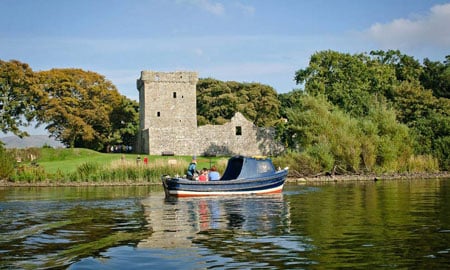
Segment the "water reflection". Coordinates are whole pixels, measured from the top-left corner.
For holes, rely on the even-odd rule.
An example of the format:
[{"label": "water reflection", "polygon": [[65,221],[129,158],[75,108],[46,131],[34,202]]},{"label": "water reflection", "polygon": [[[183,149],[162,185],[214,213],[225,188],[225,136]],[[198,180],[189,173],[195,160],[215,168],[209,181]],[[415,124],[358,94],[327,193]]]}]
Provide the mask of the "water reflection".
[{"label": "water reflection", "polygon": [[[224,267],[224,261],[231,260],[238,262],[240,267],[261,267],[262,265],[276,267],[284,265],[291,260],[291,266],[309,264],[314,263],[304,258],[302,252],[312,249],[311,241],[306,237],[290,234],[290,214],[289,205],[282,194],[277,195],[200,198],[164,200],[152,197],[143,201],[145,215],[149,226],[153,232],[150,237],[138,243],[138,248],[197,248],[202,256],[210,256],[205,266],[214,267]],[[261,256],[265,258],[261,265]]]},{"label": "water reflection", "polygon": [[[158,244],[161,240],[167,245],[174,247],[184,247],[192,245],[193,236],[202,232],[213,230],[231,230],[234,232],[244,231],[248,232],[263,231],[267,233],[271,233],[279,229],[283,231],[289,230],[289,209],[281,194],[274,196],[226,197],[179,199],[164,200],[160,197],[152,196],[142,201],[146,218],[148,225],[154,233],[148,241],[142,241],[141,245],[162,246]],[[165,240],[175,239],[169,243]]]},{"label": "water reflection", "polygon": [[418,180],[414,181],[385,181],[358,183],[336,183],[304,186],[287,185],[282,194],[271,196],[255,196],[202,198],[166,200],[161,187],[109,187],[0,189],[0,269],[55,268],[86,269],[256,269],[291,269],[394,268],[398,269],[417,268],[446,269],[450,262],[450,180]]},{"label": "water reflection", "polygon": [[[0,268],[11,268],[15,269],[30,268],[50,268],[67,266],[85,257],[94,255],[110,247],[126,244],[135,244],[150,233],[146,228],[143,209],[138,200],[123,197],[123,188],[119,190],[113,188],[107,189],[88,188],[80,189],[74,188],[70,189],[64,188],[59,189],[51,188],[18,188],[2,191],[3,198],[0,202],[0,211],[2,219],[0,226]],[[67,198],[61,197],[61,192],[67,192]]]}]

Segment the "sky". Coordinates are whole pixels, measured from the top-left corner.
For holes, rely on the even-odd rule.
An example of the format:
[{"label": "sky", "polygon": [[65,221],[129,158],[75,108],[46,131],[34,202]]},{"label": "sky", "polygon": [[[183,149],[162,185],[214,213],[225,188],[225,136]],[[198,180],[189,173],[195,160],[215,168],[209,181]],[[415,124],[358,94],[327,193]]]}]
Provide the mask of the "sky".
[{"label": "sky", "polygon": [[443,63],[446,55],[450,55],[450,0],[220,0],[20,0],[0,0],[0,60],[7,61],[14,59],[29,64],[34,71],[48,70],[54,68],[79,68],[99,73],[112,82],[121,94],[138,101],[136,82],[142,70],[165,71],[196,71],[201,79],[209,77],[224,81],[257,82],[272,86],[279,93],[286,93],[301,86],[295,84],[294,78],[296,70],[307,68],[311,55],[318,51],[329,50],[352,54],[368,52],[372,50],[398,50],[422,62],[424,58]]}]

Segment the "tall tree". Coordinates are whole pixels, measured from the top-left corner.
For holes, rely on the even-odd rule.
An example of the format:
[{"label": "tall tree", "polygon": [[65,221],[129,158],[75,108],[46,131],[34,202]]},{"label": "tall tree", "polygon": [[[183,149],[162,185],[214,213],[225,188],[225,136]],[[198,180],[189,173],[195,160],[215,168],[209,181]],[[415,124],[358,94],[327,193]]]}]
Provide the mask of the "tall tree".
[{"label": "tall tree", "polygon": [[295,131],[291,128],[292,126],[288,119],[289,115],[291,109],[301,106],[303,97],[307,94],[303,90],[299,89],[296,89],[290,92],[279,94],[278,98],[280,102],[280,113],[281,119],[280,123],[276,126],[278,139],[283,143],[286,148],[289,148],[295,151],[299,151],[299,144],[297,143]]},{"label": "tall tree", "polygon": [[431,89],[436,97],[450,98],[450,55],[446,55],[446,59],[443,63],[436,61],[431,61],[427,58],[424,59],[424,73],[420,76],[420,80],[423,86],[427,89]]},{"label": "tall tree", "polygon": [[450,99],[444,98],[436,98],[431,90],[426,90],[417,82],[402,82],[396,89],[396,95],[394,105],[397,111],[398,119],[410,127],[415,138],[415,152],[418,154],[431,154],[438,158],[441,169],[449,170],[450,166],[450,134]]},{"label": "tall tree", "polygon": [[336,105],[354,116],[364,116],[368,114],[371,104],[378,99],[382,100],[387,96],[392,96],[394,86],[396,81],[395,70],[392,66],[384,65],[377,61],[373,61],[368,55],[362,54],[350,55],[332,51],[322,51],[311,56],[310,62],[308,67],[297,71],[295,79],[298,84],[305,83],[305,90],[308,94],[315,95],[324,94],[331,103]]},{"label": "tall tree", "polygon": [[408,161],[412,153],[411,143],[407,127],[396,120],[395,111],[380,103],[375,103],[370,109],[366,117],[353,117],[328,101],[323,95],[311,96],[295,90],[291,93],[280,95],[287,120],[280,136],[287,145],[312,163],[315,168],[321,171],[330,171],[337,167],[340,172],[381,171],[396,171],[405,170]]},{"label": "tall tree", "polygon": [[36,88],[36,79],[32,70],[27,64],[14,60],[7,62],[0,60],[0,130],[4,133],[11,132],[21,137],[29,135],[20,128],[23,127],[28,126],[34,115],[34,110],[36,102],[40,99],[42,95],[38,88]]},{"label": "tall tree", "polygon": [[395,68],[396,77],[398,81],[417,81],[423,72],[423,68],[419,61],[410,56],[403,54],[398,50],[391,50],[385,51],[380,50],[376,51],[371,51],[370,54],[374,59],[378,61],[382,64],[387,66],[391,66]]},{"label": "tall tree", "polygon": [[223,124],[233,116],[236,111],[237,102],[236,98],[227,84],[221,81],[209,78],[205,79],[200,79],[197,85],[197,114],[200,115],[199,124]]},{"label": "tall tree", "polygon": [[124,96],[121,96],[120,103],[115,106],[112,111],[110,115],[111,127],[111,131],[109,143],[111,145],[123,144],[129,146],[135,145],[136,135],[138,131],[139,123],[139,106],[138,102],[129,99]]},{"label": "tall tree", "polygon": [[121,99],[120,95],[114,85],[99,74],[79,69],[53,69],[48,71],[43,71],[38,73],[41,82],[41,86],[46,95],[40,104],[38,120],[42,123],[47,123],[46,128],[52,136],[64,143],[69,147],[85,147],[97,150],[103,150],[107,145],[110,138],[112,126],[111,127],[110,115],[114,108],[120,105]]},{"label": "tall tree", "polygon": [[197,106],[198,122],[200,125],[207,124],[222,124],[229,120],[236,112],[240,112],[248,119],[258,126],[274,126],[279,120],[279,115],[280,103],[277,97],[277,93],[272,87],[257,83],[242,83],[231,81],[225,82],[209,78],[205,79],[200,79],[197,85]]},{"label": "tall tree", "polygon": [[[276,91],[272,87],[258,83],[241,83],[236,85],[237,87],[232,88],[239,101],[238,110],[251,120],[255,125],[268,127],[275,126],[279,121],[280,102],[278,99]],[[230,85],[233,82],[229,82]]]}]

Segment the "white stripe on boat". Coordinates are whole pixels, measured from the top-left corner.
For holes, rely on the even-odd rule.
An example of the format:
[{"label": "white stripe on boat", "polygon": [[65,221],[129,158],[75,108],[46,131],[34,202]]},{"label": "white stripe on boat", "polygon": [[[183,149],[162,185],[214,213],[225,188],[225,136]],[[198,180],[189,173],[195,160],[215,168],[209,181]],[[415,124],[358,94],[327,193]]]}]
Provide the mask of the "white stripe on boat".
[{"label": "white stripe on boat", "polygon": [[278,193],[282,191],[283,187],[283,185],[281,185],[274,188],[258,190],[244,191],[208,191],[198,192],[194,191],[172,190],[168,191],[171,195],[175,195],[179,197],[196,196],[210,196],[231,195],[244,195],[257,194]]}]

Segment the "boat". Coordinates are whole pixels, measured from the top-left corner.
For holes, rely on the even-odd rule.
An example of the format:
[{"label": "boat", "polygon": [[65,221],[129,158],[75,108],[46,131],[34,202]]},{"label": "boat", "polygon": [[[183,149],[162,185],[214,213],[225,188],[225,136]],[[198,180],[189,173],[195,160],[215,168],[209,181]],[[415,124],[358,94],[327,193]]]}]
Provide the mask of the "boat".
[{"label": "boat", "polygon": [[229,159],[225,171],[220,180],[203,182],[201,181],[190,180],[184,177],[172,177],[164,174],[161,178],[166,196],[184,197],[207,196],[237,195],[260,194],[266,194],[281,193],[288,173],[288,168],[276,170],[270,158],[262,157],[234,156]]}]

